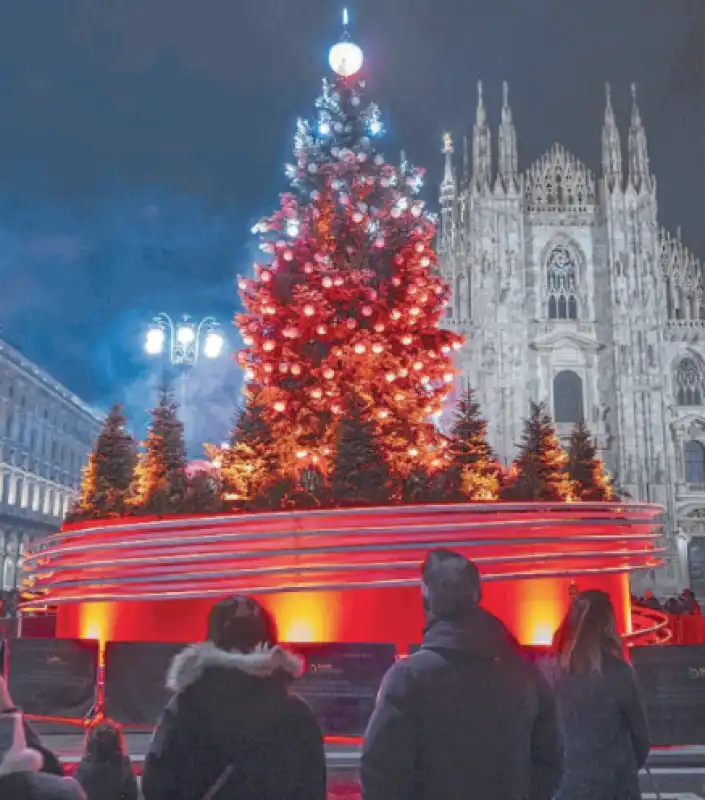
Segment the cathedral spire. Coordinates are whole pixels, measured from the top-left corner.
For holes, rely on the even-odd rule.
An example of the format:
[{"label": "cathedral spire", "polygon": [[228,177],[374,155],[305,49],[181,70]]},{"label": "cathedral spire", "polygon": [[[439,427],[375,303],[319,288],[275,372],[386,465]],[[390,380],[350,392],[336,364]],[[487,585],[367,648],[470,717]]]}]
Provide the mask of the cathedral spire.
[{"label": "cathedral spire", "polygon": [[491,172],[492,172],[490,135],[484,103],[482,81],[478,81],[478,102],[475,123],[473,133],[473,180],[476,189],[481,191],[491,186]]},{"label": "cathedral spire", "polygon": [[462,168],[463,170],[462,175],[463,185],[467,186],[470,176],[470,169],[469,146],[467,135],[463,135],[463,161]]},{"label": "cathedral spire", "polygon": [[628,147],[629,151],[629,181],[636,191],[646,190],[650,187],[651,179],[646,135],[636,98],[636,85],[632,84],[631,88],[632,98],[631,125],[630,123]]},{"label": "cathedral spire", "polygon": [[518,188],[518,162],[517,139],[508,96],[508,83],[503,81],[503,100],[498,145],[498,170],[506,191]]},{"label": "cathedral spire", "polygon": [[611,88],[609,82],[606,86],[606,99],[605,118],[602,131],[602,159],[603,175],[607,186],[610,190],[622,187],[623,177],[622,155],[620,138],[611,101]]},{"label": "cathedral spire", "polygon": [[448,185],[455,187],[455,178],[452,155],[454,151],[451,133],[446,132],[443,136],[443,145],[442,152],[445,158],[445,162],[444,177],[442,183],[442,189]]},{"label": "cathedral spire", "polygon": [[445,158],[444,178],[441,184],[440,193],[441,219],[440,242],[440,250],[444,252],[451,250],[454,233],[455,205],[456,201],[456,181],[453,163],[453,145],[451,133],[445,132],[443,136],[443,143],[442,152]]}]

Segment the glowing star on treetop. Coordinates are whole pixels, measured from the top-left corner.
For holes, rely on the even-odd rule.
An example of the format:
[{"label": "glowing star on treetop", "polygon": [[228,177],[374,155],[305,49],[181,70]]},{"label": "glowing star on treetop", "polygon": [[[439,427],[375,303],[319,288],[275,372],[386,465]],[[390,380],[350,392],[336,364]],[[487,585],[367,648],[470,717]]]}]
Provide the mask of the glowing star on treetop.
[{"label": "glowing star on treetop", "polygon": [[363,64],[363,53],[360,47],[351,41],[349,35],[347,28],[349,21],[348,10],[344,8],[343,15],[344,32],[340,41],[331,48],[329,55],[329,63],[332,70],[338,75],[344,78],[348,78],[359,72]]}]

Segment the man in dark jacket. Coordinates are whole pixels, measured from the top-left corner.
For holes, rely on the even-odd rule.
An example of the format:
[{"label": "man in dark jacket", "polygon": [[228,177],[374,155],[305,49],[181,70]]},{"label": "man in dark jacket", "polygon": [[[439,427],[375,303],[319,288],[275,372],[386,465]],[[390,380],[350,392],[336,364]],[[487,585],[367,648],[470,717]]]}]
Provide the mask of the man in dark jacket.
[{"label": "man in dark jacket", "polygon": [[394,665],[385,678],[365,738],[361,767],[364,800],[505,800],[549,800],[559,785],[562,771],[561,744],[552,692],[538,671],[522,659],[517,643],[500,620],[480,608],[481,590],[478,568],[462,556],[446,550],[431,551],[422,569],[422,587],[428,622],[421,651]]}]

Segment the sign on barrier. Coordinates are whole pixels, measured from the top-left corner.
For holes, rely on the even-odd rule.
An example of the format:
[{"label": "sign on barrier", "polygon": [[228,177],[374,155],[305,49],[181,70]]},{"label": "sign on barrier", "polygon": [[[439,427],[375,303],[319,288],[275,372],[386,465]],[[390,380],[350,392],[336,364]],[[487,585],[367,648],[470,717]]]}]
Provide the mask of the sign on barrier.
[{"label": "sign on barrier", "polygon": [[[548,646],[520,645],[520,653],[524,659],[530,663],[536,664],[550,655],[552,648]],[[409,654],[411,655],[417,652],[421,649],[421,645],[411,645],[409,648]]]},{"label": "sign on barrier", "polygon": [[175,655],[188,645],[184,644],[143,642],[109,642],[105,649],[104,700],[105,712],[108,717],[123,725],[152,726],[156,724],[171,696],[165,685],[166,676],[171,662]]},{"label": "sign on barrier", "polygon": [[632,651],[632,662],[642,692],[654,746],[672,746],[705,745],[705,646],[700,645],[634,647]]},{"label": "sign on barrier", "polygon": [[13,700],[26,714],[75,720],[84,719],[95,703],[98,662],[98,641],[62,639],[14,639],[6,641],[4,646],[9,690]]},{"label": "sign on barrier", "polygon": [[394,663],[396,652],[395,646],[390,644],[358,644],[336,643],[332,644],[302,644],[291,645],[291,649],[303,656],[306,662],[306,672],[293,684],[293,690],[309,703],[326,736],[362,736],[372,713],[381,682],[386,672]]}]

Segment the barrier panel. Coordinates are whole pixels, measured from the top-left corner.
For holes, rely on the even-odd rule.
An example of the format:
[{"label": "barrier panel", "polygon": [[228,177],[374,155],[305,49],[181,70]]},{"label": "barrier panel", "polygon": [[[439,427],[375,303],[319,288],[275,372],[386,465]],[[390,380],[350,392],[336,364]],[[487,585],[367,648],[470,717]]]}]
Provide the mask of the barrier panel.
[{"label": "barrier panel", "polygon": [[165,687],[166,674],[173,657],[188,645],[173,643],[134,642],[108,642],[105,649],[104,692],[104,709],[107,716],[119,723],[130,726],[154,726],[172,695]]},{"label": "barrier panel", "polygon": [[57,639],[13,639],[5,642],[3,647],[10,693],[14,701],[26,714],[70,720],[83,720],[95,704],[98,663],[98,642],[89,640]]},{"label": "barrier panel", "polygon": [[631,652],[632,662],[642,692],[651,731],[653,746],[674,746],[705,745],[705,645],[681,645],[665,647],[634,647]]},{"label": "barrier panel", "polygon": [[396,649],[393,644],[368,644],[334,643],[322,644],[290,645],[291,649],[303,656],[306,661],[306,672],[294,682],[293,690],[308,702],[317,718],[325,736],[362,736],[372,713],[382,678],[395,661]]},{"label": "barrier panel", "polygon": [[[394,662],[396,651],[393,644],[298,644],[289,646],[306,660],[306,672],[293,684],[293,690],[310,704],[327,736],[358,736],[363,734],[372,710],[382,678]],[[166,674],[173,658],[186,644],[131,642],[109,642],[105,651],[104,692],[104,711],[109,718],[128,726],[154,726],[171,696],[165,685]]]}]

